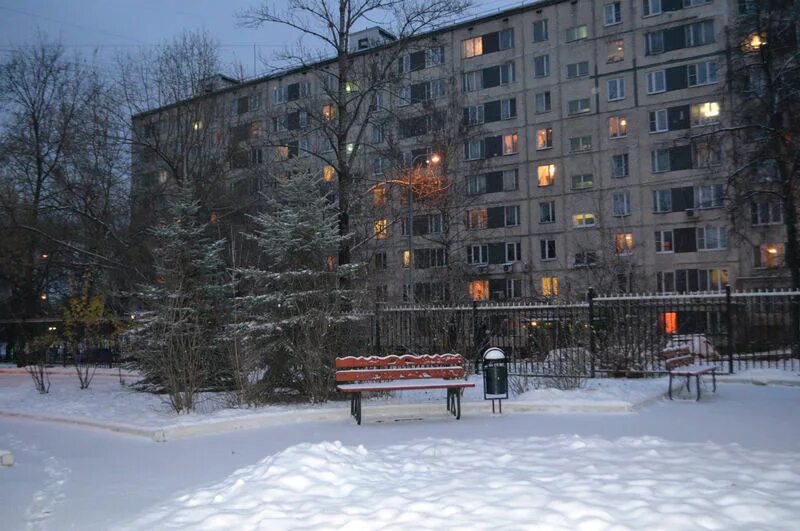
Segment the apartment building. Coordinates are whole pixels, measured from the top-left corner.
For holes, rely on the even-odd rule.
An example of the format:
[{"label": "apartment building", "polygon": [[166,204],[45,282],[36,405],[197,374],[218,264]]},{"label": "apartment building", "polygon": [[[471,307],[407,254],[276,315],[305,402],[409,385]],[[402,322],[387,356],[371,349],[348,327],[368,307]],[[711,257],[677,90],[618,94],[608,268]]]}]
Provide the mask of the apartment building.
[{"label": "apartment building", "polygon": [[[353,225],[359,236],[361,257],[370,263],[370,281],[379,300],[501,299],[579,296],[590,285],[601,291],[719,291],[727,284],[748,288],[784,286],[788,277],[782,265],[784,235],[780,203],[760,201],[732,211],[727,177],[734,148],[712,131],[727,124],[736,105],[726,85],[727,29],[739,3],[722,0],[545,0],[424,34],[396,58],[396,79],[371,97],[374,105],[362,119],[374,122],[361,137],[361,188],[371,199]],[[229,146],[228,189],[265,190],[264,169],[313,167],[332,184],[336,173],[319,155],[334,149],[323,135],[315,134],[314,125],[336,111],[324,98],[329,61],[242,83],[228,80],[198,98],[221,105],[225,116],[213,135],[216,145]],[[368,58],[398,44],[389,34],[376,28],[353,36],[354,52]],[[134,183],[146,196],[155,176],[152,163],[137,161],[134,153]],[[416,182],[445,184],[447,200],[426,201]],[[158,109],[134,118],[134,130],[171,117],[171,109]],[[220,141],[221,130],[232,138]]]}]

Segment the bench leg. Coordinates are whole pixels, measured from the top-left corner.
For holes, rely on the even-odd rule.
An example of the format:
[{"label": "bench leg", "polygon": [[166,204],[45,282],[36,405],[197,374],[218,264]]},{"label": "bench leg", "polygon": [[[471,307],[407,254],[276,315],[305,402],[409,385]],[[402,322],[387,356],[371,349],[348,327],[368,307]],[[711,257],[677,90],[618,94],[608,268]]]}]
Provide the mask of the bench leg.
[{"label": "bench leg", "polygon": [[460,390],[456,389],[454,393],[455,394],[456,406],[456,419],[459,420],[461,415],[461,407],[460,394],[461,396]]},{"label": "bench leg", "polygon": [[696,401],[699,401],[701,396],[700,376],[699,374],[695,376],[696,380],[697,393],[697,397]]},{"label": "bench leg", "polygon": [[361,401],[361,393],[359,392],[360,393],[356,393],[356,420],[358,425],[361,425],[362,418]]},{"label": "bench leg", "polygon": [[711,373],[712,374],[713,390],[714,394],[716,391],[716,383],[715,370],[712,370]]},{"label": "bench leg", "polygon": [[691,380],[691,376],[687,374],[686,379],[686,384],[687,392],[691,393],[690,384]]},{"label": "bench leg", "polygon": [[668,396],[670,400],[673,400],[672,391],[672,386],[673,376],[671,372],[669,375],[669,385]]}]

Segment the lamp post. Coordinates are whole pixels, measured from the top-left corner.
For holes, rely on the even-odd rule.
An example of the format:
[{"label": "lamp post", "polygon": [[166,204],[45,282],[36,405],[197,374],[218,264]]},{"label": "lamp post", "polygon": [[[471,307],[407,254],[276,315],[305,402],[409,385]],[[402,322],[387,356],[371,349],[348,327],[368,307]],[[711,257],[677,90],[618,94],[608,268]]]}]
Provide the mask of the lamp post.
[{"label": "lamp post", "polygon": [[426,165],[435,165],[439,163],[441,159],[439,155],[435,153],[423,154],[418,155],[412,159],[410,171],[408,173],[408,205],[406,235],[407,237],[407,248],[406,253],[403,258],[408,257],[408,263],[406,269],[406,280],[407,298],[409,302],[413,302],[413,273],[412,275],[413,263],[413,179],[415,171],[415,166],[416,162],[424,157]]}]

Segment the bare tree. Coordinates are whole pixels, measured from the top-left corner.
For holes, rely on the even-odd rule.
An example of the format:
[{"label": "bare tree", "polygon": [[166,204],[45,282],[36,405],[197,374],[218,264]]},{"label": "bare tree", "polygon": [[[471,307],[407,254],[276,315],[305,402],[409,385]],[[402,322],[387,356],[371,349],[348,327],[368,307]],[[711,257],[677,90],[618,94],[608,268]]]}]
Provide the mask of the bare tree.
[{"label": "bare tree", "polygon": [[[126,246],[120,235],[126,220],[125,176],[126,158],[109,129],[108,110],[113,104],[107,83],[95,67],[79,57],[68,57],[61,46],[42,37],[36,45],[18,47],[0,67],[0,103],[4,110],[0,133],[0,229],[4,236],[0,244],[0,274],[11,282],[13,293],[10,305],[5,310],[16,317],[27,318],[48,310],[50,297],[64,293],[68,273],[96,269],[107,272],[123,268],[125,263],[119,256]],[[17,341],[20,352],[25,340],[23,331]]]},{"label": "bare tree", "polygon": [[[353,202],[359,190],[360,178],[357,168],[362,143],[368,135],[369,122],[364,116],[377,107],[379,92],[389,90],[398,73],[397,59],[412,45],[415,37],[438,24],[464,12],[469,4],[468,0],[411,0],[290,0],[284,7],[278,8],[268,4],[246,10],[239,15],[242,23],[250,28],[274,24],[290,28],[313,40],[313,51],[306,51],[301,43],[295,52],[285,56],[304,66],[328,57],[329,67],[315,69],[315,74],[320,76],[325,95],[330,105],[325,111],[318,108],[306,109],[318,125],[320,134],[333,147],[329,154],[314,154],[334,168],[337,175],[337,201],[339,212],[339,229],[342,236],[350,234]],[[374,24],[376,20],[389,20],[396,40],[381,48],[379,55],[358,53],[351,40],[354,29],[366,24]],[[338,254],[338,264],[351,263],[351,239],[343,238]]]},{"label": "bare tree", "polygon": [[[750,221],[753,226],[781,222],[786,233],[776,241],[785,242],[785,266],[789,269],[793,289],[800,289],[800,236],[797,228],[800,174],[800,31],[800,3],[791,1],[771,0],[738,2],[739,12],[730,31],[730,58],[728,75],[734,97],[732,104],[737,110],[729,127],[722,127],[714,135],[728,137],[724,144],[730,147],[734,162],[729,178],[734,194],[734,217]],[[780,256],[778,248],[769,251]]]}]

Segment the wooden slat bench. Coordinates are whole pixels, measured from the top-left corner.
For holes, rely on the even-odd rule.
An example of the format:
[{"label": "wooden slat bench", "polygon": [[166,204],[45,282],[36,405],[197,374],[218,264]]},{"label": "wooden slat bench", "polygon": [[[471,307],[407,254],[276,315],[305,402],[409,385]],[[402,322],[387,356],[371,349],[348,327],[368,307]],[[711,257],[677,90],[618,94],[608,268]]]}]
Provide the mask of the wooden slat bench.
[{"label": "wooden slat bench", "polygon": [[665,350],[661,352],[661,356],[665,359],[665,366],[669,376],[669,388],[668,395],[670,400],[672,400],[672,383],[675,376],[686,376],[686,385],[687,391],[691,392],[690,386],[691,378],[695,376],[697,401],[700,400],[701,395],[700,376],[710,373],[712,377],[713,387],[713,391],[716,392],[716,374],[717,366],[708,364],[697,363],[689,348],[680,347]]},{"label": "wooden slat bench", "polygon": [[465,382],[464,358],[459,354],[440,354],[438,355],[403,355],[360,357],[351,356],[336,358],[335,362],[337,390],[351,395],[351,414],[361,425],[361,398],[363,392],[380,392],[398,390],[447,389],[447,410],[460,420],[461,411],[460,396],[464,388],[474,387],[474,383]]}]

